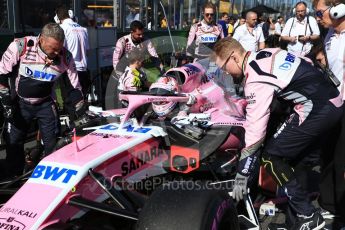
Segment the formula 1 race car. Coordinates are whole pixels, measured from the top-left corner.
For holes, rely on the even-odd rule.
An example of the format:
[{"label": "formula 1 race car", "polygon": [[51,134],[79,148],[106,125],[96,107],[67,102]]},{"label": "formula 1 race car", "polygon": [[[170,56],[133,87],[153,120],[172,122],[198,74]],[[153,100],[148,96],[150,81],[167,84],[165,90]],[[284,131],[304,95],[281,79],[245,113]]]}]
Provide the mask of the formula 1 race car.
[{"label": "formula 1 race car", "polygon": [[[142,110],[143,106],[165,105],[169,103],[189,103],[190,95],[165,92],[143,93],[124,92],[120,96],[121,100],[127,101],[129,108],[106,111],[95,110],[89,115],[103,122],[98,125],[84,128],[74,132],[73,142],[62,147],[39,162],[32,172],[30,177],[0,209],[0,228],[9,229],[219,229],[259,229],[259,223],[249,195],[245,196],[245,202],[242,208],[235,204],[230,194],[232,189],[238,155],[244,130],[244,119],[237,113],[233,116],[234,107],[243,107],[242,103],[233,104],[231,100],[218,101],[218,97],[207,97],[207,108],[201,113],[191,113],[182,119],[169,120],[159,117],[151,120],[152,109]],[[211,82],[206,82],[207,92],[220,90]],[[190,66],[191,72],[184,71],[185,77],[195,73],[195,68]],[[196,106],[196,110],[202,107]]]}]

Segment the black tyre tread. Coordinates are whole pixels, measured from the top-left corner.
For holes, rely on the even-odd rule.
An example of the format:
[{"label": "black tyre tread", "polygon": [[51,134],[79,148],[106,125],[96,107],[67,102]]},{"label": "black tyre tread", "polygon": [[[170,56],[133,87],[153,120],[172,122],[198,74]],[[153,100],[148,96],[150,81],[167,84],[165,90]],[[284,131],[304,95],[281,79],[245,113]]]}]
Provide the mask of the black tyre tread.
[{"label": "black tyre tread", "polygon": [[[137,226],[137,230],[159,230],[163,229],[176,230],[208,230],[212,229],[212,223],[220,205],[224,202],[229,206],[225,211],[224,216],[226,221],[217,229],[238,229],[237,212],[229,196],[226,191],[222,190],[208,189],[185,189],[168,189],[167,185],[163,185],[153,193],[144,207],[139,216],[139,220]],[[170,186],[175,186],[172,188],[180,188],[183,186],[183,182],[175,182]]]}]

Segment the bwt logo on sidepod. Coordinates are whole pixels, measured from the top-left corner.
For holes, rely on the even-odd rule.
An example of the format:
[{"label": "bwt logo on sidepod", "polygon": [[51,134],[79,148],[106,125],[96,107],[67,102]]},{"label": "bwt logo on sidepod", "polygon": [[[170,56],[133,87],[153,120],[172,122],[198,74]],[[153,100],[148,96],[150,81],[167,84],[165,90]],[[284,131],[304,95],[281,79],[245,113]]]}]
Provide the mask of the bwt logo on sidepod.
[{"label": "bwt logo on sidepod", "polygon": [[34,71],[27,67],[25,67],[25,74],[27,74],[29,76],[33,77],[35,79],[41,79],[49,81],[53,81],[55,79],[56,75],[54,74],[44,72],[36,70],[34,70]]}]

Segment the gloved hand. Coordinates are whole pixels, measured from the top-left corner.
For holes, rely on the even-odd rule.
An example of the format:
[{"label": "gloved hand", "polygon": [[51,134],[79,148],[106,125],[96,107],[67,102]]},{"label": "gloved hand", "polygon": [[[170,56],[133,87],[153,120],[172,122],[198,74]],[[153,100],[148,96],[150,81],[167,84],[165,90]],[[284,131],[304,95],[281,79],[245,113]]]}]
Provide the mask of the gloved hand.
[{"label": "gloved hand", "polygon": [[87,112],[88,107],[87,102],[86,104],[84,100],[82,100],[78,102],[75,106],[75,114],[76,118],[78,118],[84,114],[85,114],[86,110]]},{"label": "gloved hand", "polygon": [[197,101],[197,97],[196,99],[195,95],[191,94],[187,95],[189,96],[189,98],[186,104],[186,105],[191,106],[195,104]]},{"label": "gloved hand", "polygon": [[141,88],[142,86],[142,82],[140,78],[138,77],[140,76],[134,76],[132,83],[133,85],[134,86],[138,88]]},{"label": "gloved hand", "polygon": [[232,196],[234,200],[235,198],[237,202],[243,199],[243,195],[246,194],[247,194],[247,187],[248,177],[246,176],[240,175],[242,174],[237,173],[235,178],[234,189],[233,187]]},{"label": "gloved hand", "polygon": [[13,104],[12,106],[12,101],[9,88],[5,87],[0,84],[0,103],[2,104],[4,111],[4,116],[6,119],[10,119],[13,117],[14,113]]}]

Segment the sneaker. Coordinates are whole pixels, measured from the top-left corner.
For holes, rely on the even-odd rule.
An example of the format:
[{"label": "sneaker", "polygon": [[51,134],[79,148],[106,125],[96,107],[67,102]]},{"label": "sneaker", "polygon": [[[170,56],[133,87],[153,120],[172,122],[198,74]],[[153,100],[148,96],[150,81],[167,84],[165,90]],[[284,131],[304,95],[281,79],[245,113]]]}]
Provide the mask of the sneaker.
[{"label": "sneaker", "polygon": [[320,207],[319,209],[318,207],[318,212],[321,214],[324,219],[328,219],[331,220],[335,218],[335,215],[334,215],[330,212]]},{"label": "sneaker", "polygon": [[288,230],[286,223],[270,223],[268,226],[268,230]]},{"label": "sneaker", "polygon": [[319,212],[316,212],[309,216],[306,216],[297,214],[297,220],[292,229],[297,230],[316,230],[321,229],[325,226],[325,222],[322,216]]}]

